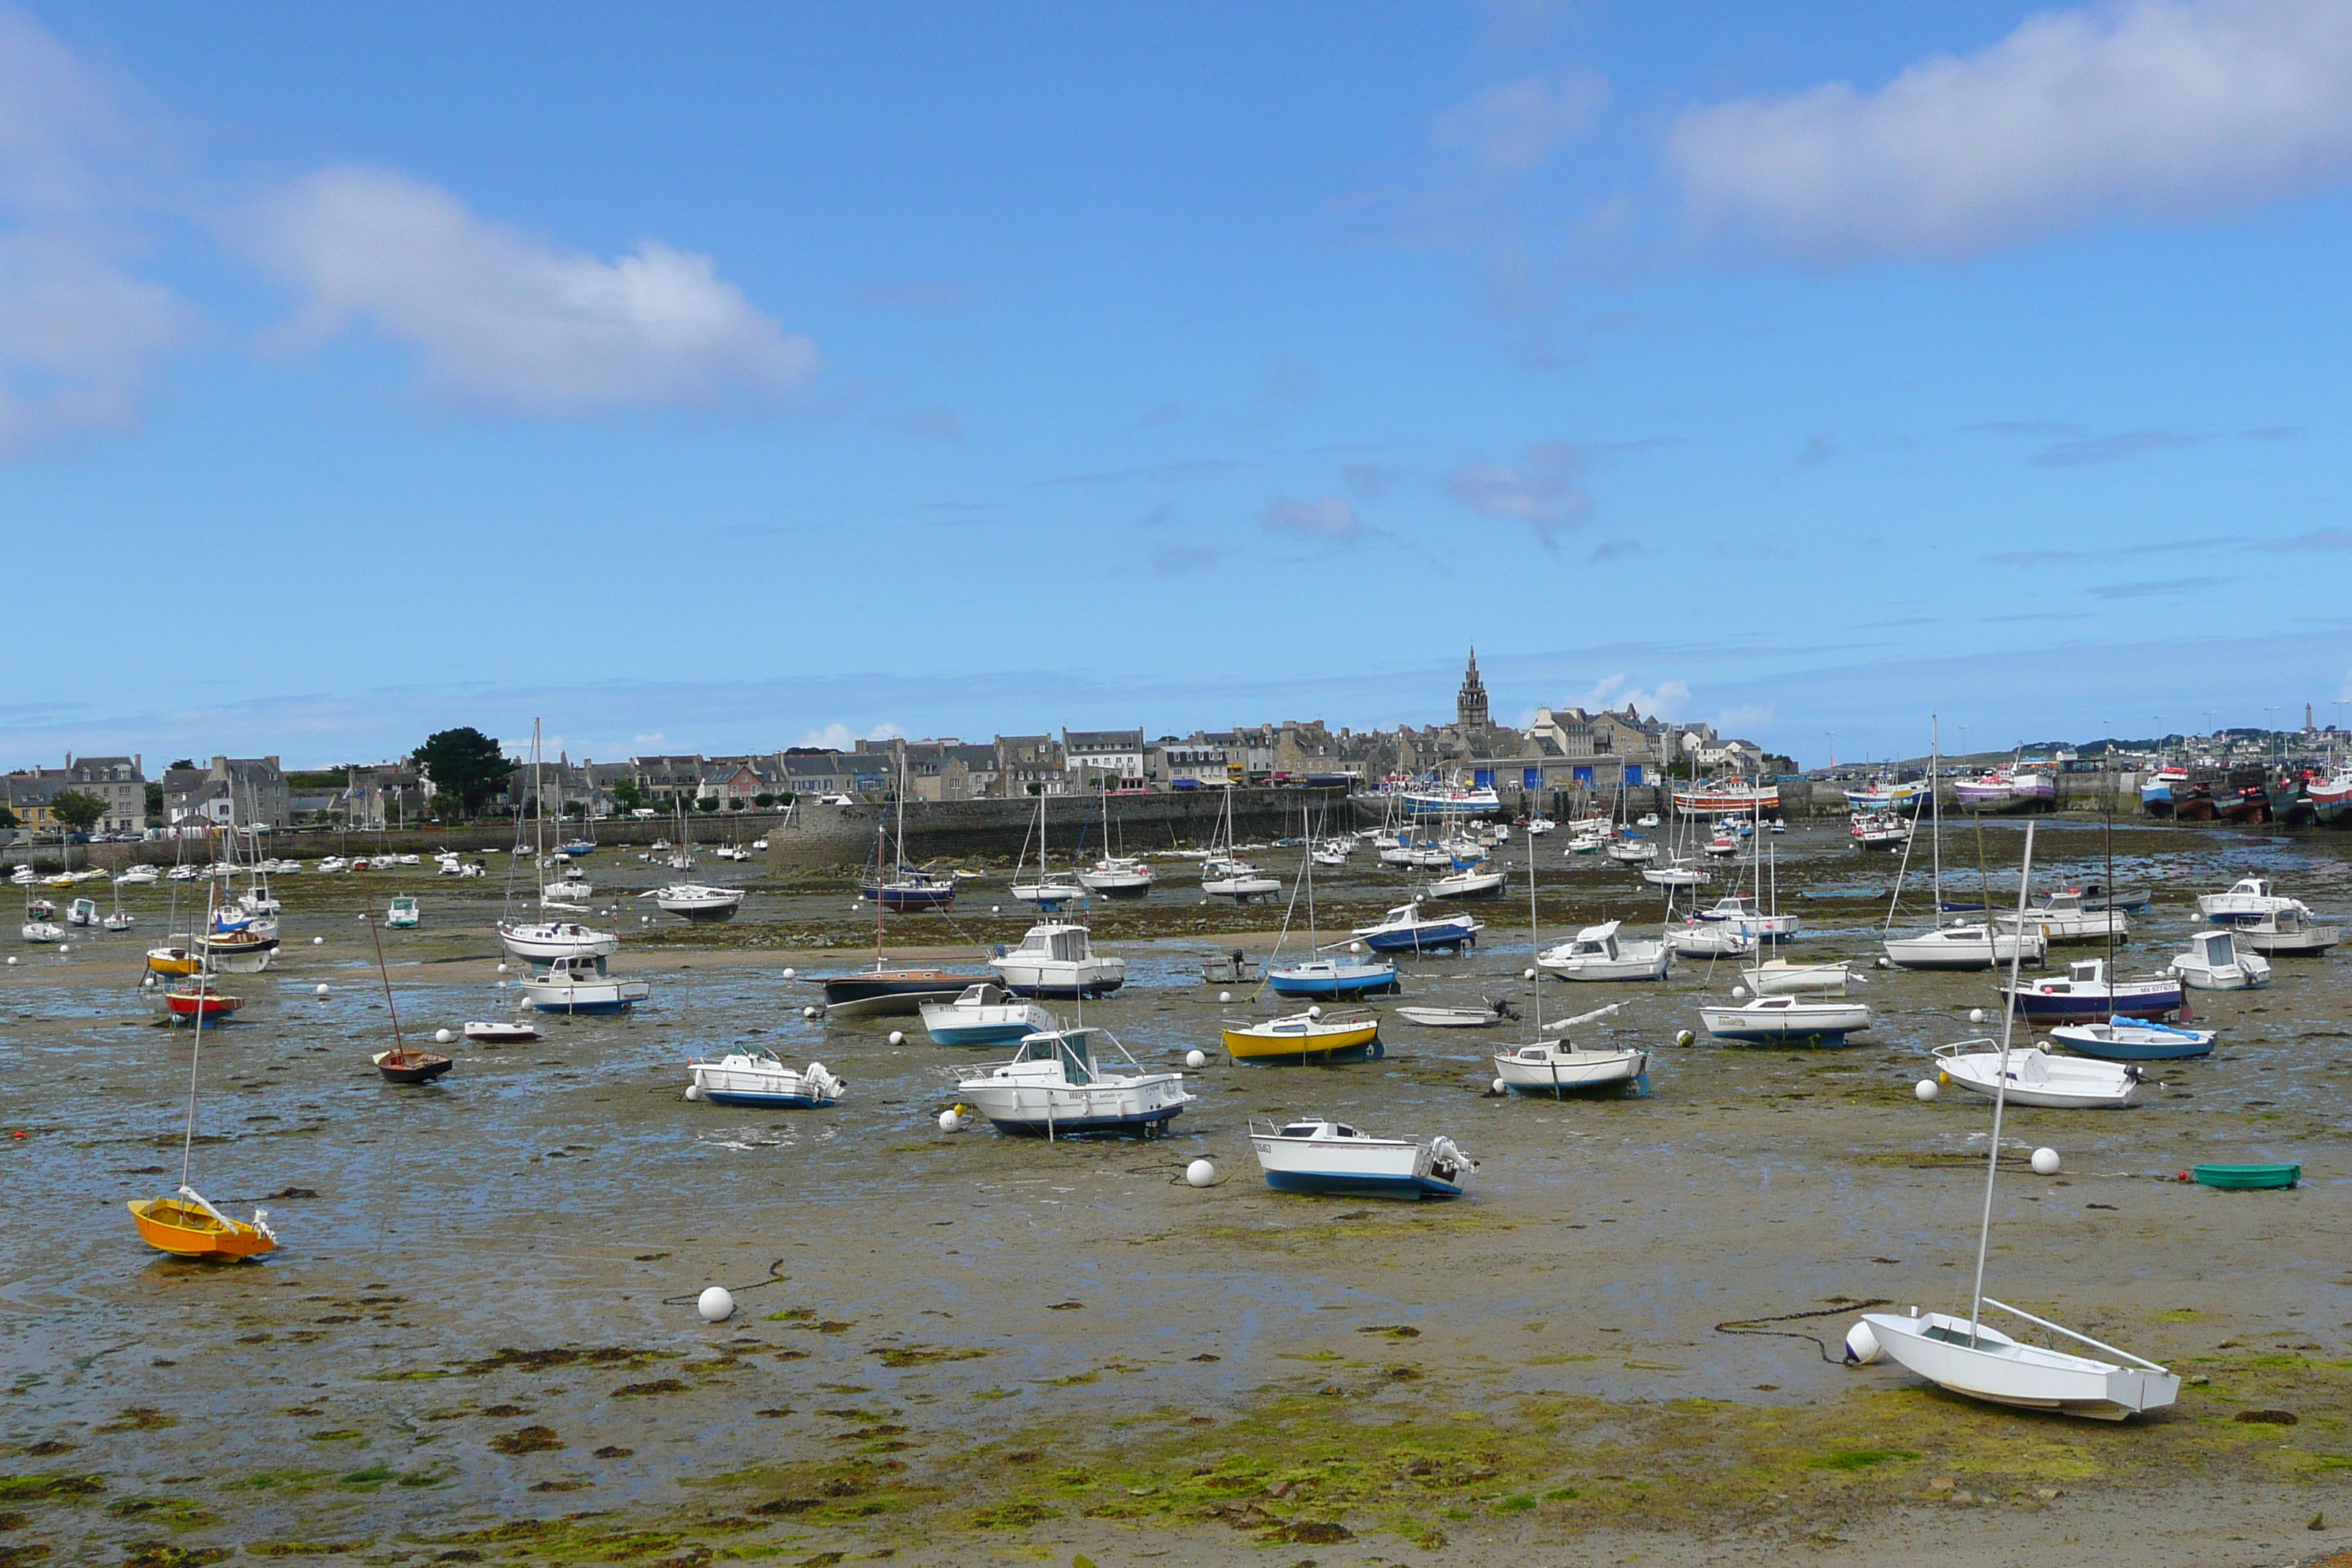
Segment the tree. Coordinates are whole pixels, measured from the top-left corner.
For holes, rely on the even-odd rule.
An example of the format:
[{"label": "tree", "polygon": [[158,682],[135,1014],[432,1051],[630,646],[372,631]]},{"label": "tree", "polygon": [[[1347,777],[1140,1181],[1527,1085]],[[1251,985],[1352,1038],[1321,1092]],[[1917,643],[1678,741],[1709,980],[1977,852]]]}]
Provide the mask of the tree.
[{"label": "tree", "polygon": [[105,816],[106,805],[100,797],[78,791],[65,791],[52,797],[50,807],[52,814],[58,822],[74,832],[86,833]]},{"label": "tree", "polygon": [[160,822],[165,815],[165,792],[161,782],[151,782],[144,786],[144,818],[151,823]]},{"label": "tree", "polygon": [[623,812],[633,812],[643,805],[644,799],[642,791],[634,779],[624,778],[615,782],[612,787],[612,794],[615,804]]},{"label": "tree", "polygon": [[778,803],[778,796],[772,793],[763,792],[755,795],[753,804],[758,809],[765,810],[773,808]]},{"label": "tree", "polygon": [[698,798],[695,803],[696,810],[706,813],[714,812],[719,808],[719,799],[714,796],[703,796]]},{"label": "tree", "polygon": [[169,766],[173,770],[187,770],[194,768],[194,759],[184,758],[173,761]]},{"label": "tree", "polygon": [[0,829],[14,830],[20,826],[20,822],[14,811],[4,805],[0,805]]},{"label": "tree", "polygon": [[459,803],[466,816],[479,816],[492,794],[513,770],[498,741],[469,726],[434,733],[414,752],[414,759],[438,794],[449,795]]}]

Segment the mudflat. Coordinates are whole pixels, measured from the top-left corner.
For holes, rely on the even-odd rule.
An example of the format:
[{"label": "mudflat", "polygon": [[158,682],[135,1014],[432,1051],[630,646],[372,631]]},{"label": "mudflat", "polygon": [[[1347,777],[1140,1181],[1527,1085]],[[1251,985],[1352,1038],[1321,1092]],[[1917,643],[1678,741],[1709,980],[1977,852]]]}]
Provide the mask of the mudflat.
[{"label": "mudflat", "polygon": [[[1855,959],[1874,1025],[1838,1050],[1675,1044],[1738,974],[1692,962],[1658,985],[1529,985],[1524,844],[1469,955],[1408,961],[1403,1002],[1514,998],[1524,1021],[1488,1032],[1384,1024],[1382,1059],[1322,1068],[1236,1068],[1216,1049],[1220,1017],[1269,1016],[1276,1003],[1199,982],[1203,953],[1271,940],[1286,909],[1206,909],[1171,860],[1151,901],[1097,921],[1129,981],[1083,1013],[1156,1068],[1210,1053],[1168,1138],[1055,1142],[936,1128],[953,1062],[911,1019],[807,1020],[808,977],[873,961],[844,889],[761,882],[732,926],[642,925],[653,868],[607,857],[588,870],[628,935],[614,968],[654,982],[654,1002],[622,1019],[550,1019],[537,1045],[475,1050],[428,1089],[387,1086],[368,1065],[392,1027],[352,878],[287,878],[282,962],[231,982],[247,1005],[205,1038],[191,1161],[195,1186],[235,1215],[267,1206],[283,1245],[263,1263],[205,1268],[148,1252],[122,1205],[178,1184],[193,1039],[156,1025],[138,954],[168,931],[168,887],[136,894],[140,928],[0,969],[0,1173],[11,1222],[0,1268],[0,1563],[374,1562],[1364,1563],[2021,1562],[2273,1563],[2315,1561],[2352,1541],[2352,1257],[2347,1256],[2352,1001],[2341,955],[2282,960],[2267,990],[2193,998],[2222,1045],[2210,1059],[2166,1066],[2134,1110],[2009,1111],[1987,1279],[1992,1293],[2174,1367],[2187,1383],[2175,1410],[2114,1426],[1975,1405],[1886,1366],[1838,1365],[1839,1337],[1863,1303],[1966,1308],[1990,1114],[1981,1100],[1914,1097],[1932,1045],[1986,1032],[1993,978],[1870,970],[1896,866],[1823,826],[1777,841],[1771,882],[1805,924],[1793,955]],[[2352,913],[2352,856],[2335,836],[2127,826],[2114,834],[2117,883],[2156,886],[2119,965],[2160,967],[2194,927],[2193,895],[2260,872],[2326,914]],[[1449,1135],[1481,1162],[1462,1201],[1429,1205],[1279,1196],[1265,1189],[1244,1137],[1247,1120],[1308,1111],[1396,1136]],[[410,1038],[512,1008],[497,967],[497,889],[432,879],[429,866],[367,882],[425,900],[425,925],[385,936],[394,1004]],[[1486,1052],[1529,1039],[1543,1017],[1628,1002],[1587,1037],[1654,1048],[1648,1095],[1557,1100],[1490,1095]],[[823,1111],[751,1112],[684,1101],[684,1061],[751,1040],[829,1065],[850,1091]],[[956,917],[892,920],[890,955],[972,961],[1025,924],[994,871],[973,880]],[[1658,896],[1618,868],[1569,861],[1538,840],[1544,940],[1603,913],[1655,920]],[[1407,896],[1404,875],[1360,866],[1318,883],[1320,939]],[[2036,888],[2105,879],[2106,837],[2094,825],[2043,827]],[[2200,1160],[2300,1160],[2296,1190],[2221,1194],[2173,1178]],[[2018,833],[1989,826],[1982,885],[2013,899]],[[735,1289],[735,1316],[705,1325],[690,1302],[710,1282]],[[1202,1191],[1180,1179],[1203,1155],[1223,1179]],[[1927,919],[1916,866],[1901,930]],[[2057,1176],[2027,1168],[2037,1146],[2061,1152]]]}]

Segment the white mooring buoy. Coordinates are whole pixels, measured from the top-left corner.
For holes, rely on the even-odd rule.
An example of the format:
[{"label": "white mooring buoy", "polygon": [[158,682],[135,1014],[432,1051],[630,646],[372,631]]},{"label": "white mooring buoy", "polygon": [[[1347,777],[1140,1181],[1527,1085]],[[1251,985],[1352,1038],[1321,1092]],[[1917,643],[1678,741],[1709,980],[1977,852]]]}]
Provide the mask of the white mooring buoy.
[{"label": "white mooring buoy", "polygon": [[941,1132],[953,1133],[961,1129],[961,1117],[956,1110],[951,1107],[941,1111],[937,1118],[937,1125]]},{"label": "white mooring buoy", "polygon": [[2055,1175],[2063,1166],[2059,1152],[2046,1146],[2035,1149],[2031,1157],[2031,1165],[2035,1173],[2045,1176]]},{"label": "white mooring buoy", "polygon": [[1916,1099],[1923,1102],[1932,1101],[1937,1098],[1939,1093],[1939,1087],[1936,1079],[1931,1078],[1918,1080],[1915,1085],[1914,1092]]},{"label": "white mooring buoy", "polygon": [[714,1323],[721,1322],[732,1315],[735,1304],[731,1293],[722,1287],[714,1285],[702,1291],[697,1300],[698,1314],[708,1322]]},{"label": "white mooring buoy", "polygon": [[1209,1187],[1215,1183],[1217,1176],[1216,1168],[1212,1161],[1204,1157],[1195,1159],[1189,1163],[1185,1172],[1185,1179],[1189,1185],[1196,1189]]},{"label": "white mooring buoy", "polygon": [[1196,1047],[1188,1051],[1184,1058],[1187,1068],[1197,1070],[1205,1067],[1207,1059],[1206,1053]]}]

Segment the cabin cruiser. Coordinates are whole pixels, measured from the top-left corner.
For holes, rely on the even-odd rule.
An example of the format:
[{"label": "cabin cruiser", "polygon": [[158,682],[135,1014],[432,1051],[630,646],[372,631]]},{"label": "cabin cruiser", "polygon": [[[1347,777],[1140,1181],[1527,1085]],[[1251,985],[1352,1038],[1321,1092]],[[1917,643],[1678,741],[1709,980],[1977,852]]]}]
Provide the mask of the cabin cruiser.
[{"label": "cabin cruiser", "polygon": [[535,964],[548,964],[566,958],[605,958],[617,952],[620,939],[616,931],[600,931],[577,922],[557,921],[535,922],[500,921],[498,926],[500,941],[509,953]]},{"label": "cabin cruiser", "polygon": [[[1144,1071],[1116,1038],[1101,1028],[1090,1027],[1041,1031],[1024,1037],[1011,1061],[956,1070],[956,1093],[1002,1131],[1052,1137],[1128,1131],[1151,1136],[1195,1098],[1184,1089],[1182,1073]],[[1112,1047],[1133,1071],[1107,1070],[1096,1058],[1098,1040]]]},{"label": "cabin cruiser", "polygon": [[1087,926],[1049,921],[1029,928],[1019,946],[1007,951],[1000,946],[989,963],[1007,990],[1023,996],[1096,998],[1118,991],[1126,978],[1124,959],[1095,953]]},{"label": "cabin cruiser", "polygon": [[1570,981],[1654,980],[1665,977],[1673,957],[1665,941],[1619,937],[1620,921],[1612,921],[1580,930],[1572,939],[1539,952],[1535,961],[1539,968]]},{"label": "cabin cruiser", "polygon": [[1459,952],[1463,947],[1474,944],[1484,925],[1467,913],[1424,913],[1419,900],[1390,909],[1378,922],[1353,930],[1350,934],[1374,952],[1442,951]]}]

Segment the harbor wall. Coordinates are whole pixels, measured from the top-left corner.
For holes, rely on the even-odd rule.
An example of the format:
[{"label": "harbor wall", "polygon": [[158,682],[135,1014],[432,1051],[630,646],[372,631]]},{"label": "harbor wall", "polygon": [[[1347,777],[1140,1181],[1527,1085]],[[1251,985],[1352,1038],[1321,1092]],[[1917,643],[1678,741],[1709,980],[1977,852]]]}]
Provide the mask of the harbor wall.
[{"label": "harbor wall", "polygon": [[[1300,835],[1307,821],[1321,816],[1331,832],[1354,826],[1356,818],[1343,790],[1238,788],[1113,795],[1108,802],[1112,848],[1138,855],[1181,847],[1204,847],[1217,836],[1230,792],[1234,836],[1243,841]],[[945,858],[984,856],[1013,858],[1026,851],[1034,863],[1037,802],[1034,797],[940,802],[909,800],[904,806],[905,857],[912,864]],[[896,831],[898,806],[891,802],[843,806],[803,804],[787,823],[769,832],[768,868],[774,873],[863,864],[872,857],[878,831],[887,820]],[[1104,849],[1103,802],[1097,796],[1055,796],[1046,801],[1046,826],[1053,856],[1064,865],[1080,852],[1091,858]]]}]

